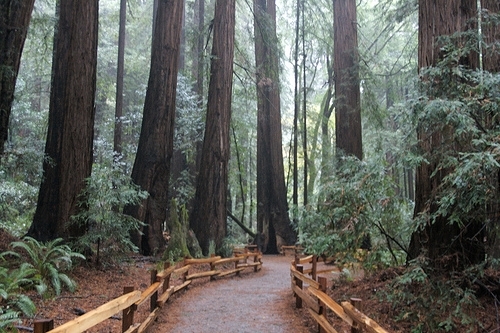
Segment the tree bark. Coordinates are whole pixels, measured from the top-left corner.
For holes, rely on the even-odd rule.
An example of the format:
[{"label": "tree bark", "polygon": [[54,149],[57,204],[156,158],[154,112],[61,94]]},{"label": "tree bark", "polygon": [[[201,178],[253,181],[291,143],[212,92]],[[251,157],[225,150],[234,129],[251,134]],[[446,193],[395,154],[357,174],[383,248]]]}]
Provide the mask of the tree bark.
[{"label": "tree bark", "polygon": [[44,242],[59,237],[68,238],[82,235],[85,230],[78,226],[68,228],[67,221],[81,209],[78,204],[81,199],[80,195],[85,186],[85,179],[91,175],[93,152],[93,140],[95,111],[94,104],[96,85],[97,46],[98,30],[98,0],[70,0],[59,3],[59,19],[55,37],[48,129],[43,168],[44,174],[39,193],[37,207],[28,235]]},{"label": "tree bark", "polygon": [[[493,73],[500,73],[500,49],[498,45],[500,38],[500,23],[492,19],[492,15],[500,15],[500,2],[497,0],[482,0],[481,2],[483,13],[482,28],[483,36],[486,47],[483,51],[483,70]],[[490,213],[490,222],[488,226],[488,256],[491,258],[500,258],[500,232],[497,221],[498,212],[500,209],[500,171],[497,171],[495,175],[490,176],[492,184],[496,184],[496,197],[493,201],[489,209]],[[482,116],[486,118],[485,122],[490,128],[498,125],[498,121],[493,120],[494,114],[489,112]]]},{"label": "tree bark", "polygon": [[[468,22],[477,13],[476,0],[452,0],[440,2],[425,0],[419,0],[419,47],[418,62],[419,68],[434,66],[442,58],[441,45],[437,41],[437,37],[447,35],[466,30]],[[425,212],[431,213],[436,211],[435,196],[443,179],[448,171],[443,169],[435,171],[440,159],[437,151],[447,138],[446,133],[419,128],[417,132],[420,150],[426,157],[433,158],[427,163],[423,163],[416,169],[415,188],[415,208],[414,213],[415,217]],[[408,254],[408,259],[412,259],[423,253],[430,259],[438,259],[445,254],[452,254],[462,250],[457,247],[462,246],[461,242],[455,240],[461,233],[460,227],[455,223],[449,223],[446,216],[439,216],[435,222],[427,221],[426,225],[412,234]],[[463,60],[470,65],[473,59],[478,57],[473,57]]]},{"label": "tree bark", "polygon": [[119,25],[118,48],[117,68],[116,89],[115,121],[113,149],[115,154],[114,158],[119,159],[122,154],[122,127],[123,105],[124,67],[124,61],[126,29],[126,20],[127,0],[120,0],[120,14]]},{"label": "tree bark", "polygon": [[0,162],[4,151],[4,145],[8,138],[8,129],[16,82],[19,69],[22,52],[28,29],[30,20],[34,5],[34,0],[25,0],[21,1],[15,0],[2,0],[0,3],[0,69]]},{"label": "tree bark", "polygon": [[336,148],[347,155],[353,155],[362,160],[362,137],[361,118],[360,95],[358,47],[357,36],[357,27],[356,4],[356,0],[334,0],[334,64],[335,80],[336,114]]},{"label": "tree bark", "polygon": [[163,249],[165,245],[162,233],[168,205],[168,188],[170,172],[170,165],[173,148],[173,142],[178,62],[180,47],[180,38],[184,0],[160,0],[158,4],[154,29],[149,80],[145,100],[142,125],[136,157],[132,173],[132,178],[134,182],[149,193],[149,197],[143,201],[142,205],[124,207],[124,212],[145,223],[140,234],[132,234],[132,240],[144,255],[154,254]]},{"label": "tree bark", "polygon": [[294,244],[296,240],[296,234],[291,225],[288,210],[287,195],[284,178],[284,172],[282,146],[281,113],[280,108],[278,42],[276,35],[276,6],[274,0],[254,0],[254,6],[255,20],[254,24],[255,36],[255,52],[257,72],[257,98],[258,104],[257,131],[257,231],[264,234],[264,251],[268,253],[277,253],[280,245]]},{"label": "tree bark", "polygon": [[[484,40],[488,47],[484,52],[483,59],[483,68],[487,71],[496,73],[500,72],[500,49],[498,45],[500,38],[500,26],[496,24],[490,20],[487,24],[482,26],[482,30],[484,38]],[[487,15],[491,18],[491,15],[500,15],[500,2],[497,0],[482,0],[482,9],[486,11]]]},{"label": "tree bark", "polygon": [[230,151],[230,131],[232,86],[235,26],[235,0],[217,0],[215,6],[215,14],[213,22],[213,30],[214,36],[213,40],[206,123],[201,160],[201,167],[198,175],[196,191],[190,222],[191,227],[197,236],[204,255],[209,253],[210,242],[214,242],[217,251],[222,247],[227,227],[227,200],[228,166]]}]

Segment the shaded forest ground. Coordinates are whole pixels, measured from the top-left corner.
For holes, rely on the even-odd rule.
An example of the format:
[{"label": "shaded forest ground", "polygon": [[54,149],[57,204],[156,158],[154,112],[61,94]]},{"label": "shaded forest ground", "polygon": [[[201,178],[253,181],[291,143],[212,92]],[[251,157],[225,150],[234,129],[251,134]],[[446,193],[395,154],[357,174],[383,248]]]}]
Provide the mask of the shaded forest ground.
[{"label": "shaded forest ground", "polygon": [[[79,286],[74,294],[64,291],[61,295],[44,300],[34,292],[29,294],[35,302],[38,310],[36,318],[26,318],[21,326],[33,327],[33,319],[52,318],[57,326],[77,317],[79,313],[89,311],[121,295],[125,286],[132,286],[136,289],[143,290],[149,285],[149,269],[154,268],[156,264],[149,257],[131,256],[128,261],[103,269],[98,269],[86,264],[78,265],[70,274]],[[337,271],[327,275],[329,279],[328,293],[338,302],[345,301],[352,297],[362,298],[365,313],[390,332],[411,332],[420,322],[409,318],[420,318],[425,328],[425,322],[431,316],[436,316],[435,320],[444,320],[448,314],[440,310],[439,302],[428,304],[427,313],[421,313],[416,304],[408,304],[403,312],[400,306],[395,305],[387,300],[394,291],[392,285],[404,273],[404,267],[398,267],[367,274],[362,271],[351,270],[353,274],[347,277]],[[248,305],[243,296],[237,307],[233,308],[224,302],[224,297],[213,301],[213,308],[222,310],[242,312],[249,316],[254,312],[260,313],[268,311],[276,314],[275,308],[279,308],[278,314],[298,328],[295,332],[315,332],[316,326],[305,309],[298,310],[294,308],[295,302],[291,291],[284,289],[279,296],[279,304],[273,303],[267,305],[263,302],[255,305],[255,299],[248,297]],[[486,271],[482,280],[476,286],[477,303],[467,308],[468,314],[482,323],[482,328],[477,326],[471,332],[500,332],[500,314],[494,297],[499,297],[500,272],[491,269]],[[182,292],[174,296],[163,310],[168,321],[177,322],[175,312],[190,296],[190,292],[194,296],[197,289],[211,288],[212,284],[225,285],[235,279],[253,294],[259,295],[273,261],[264,256],[264,269],[256,274],[247,269],[240,277],[230,277],[213,283],[205,279],[195,280],[187,292]],[[103,322],[88,332],[119,332],[121,328],[121,312],[114,317]],[[5,251],[8,244],[16,239],[0,231],[0,251]],[[136,321],[142,321],[147,315],[147,306],[141,306],[136,314]],[[350,328],[336,319],[335,326],[339,332],[350,332]],[[289,286],[290,276],[286,269],[282,277],[282,282]],[[419,294],[418,284],[409,284],[407,289]],[[488,291],[479,285],[488,280],[492,282]],[[282,262],[291,262],[292,257],[277,257]],[[395,320],[398,316],[407,320]],[[456,333],[466,330],[451,330]]]}]

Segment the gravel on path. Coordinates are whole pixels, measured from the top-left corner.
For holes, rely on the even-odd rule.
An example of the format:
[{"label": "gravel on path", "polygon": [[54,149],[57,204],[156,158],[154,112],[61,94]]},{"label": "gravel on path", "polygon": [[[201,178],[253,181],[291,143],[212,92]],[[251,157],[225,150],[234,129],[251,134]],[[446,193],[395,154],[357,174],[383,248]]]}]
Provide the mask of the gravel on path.
[{"label": "gravel on path", "polygon": [[304,310],[295,310],[295,299],[291,290],[290,269],[291,257],[275,255],[264,255],[262,268],[259,272],[255,273],[249,268],[239,276],[222,278],[215,281],[199,283],[168,302],[162,310],[155,324],[150,328],[149,332],[158,333],[210,333],[215,332],[234,333],[281,333],[285,332],[302,333],[310,333],[316,331],[312,328],[307,326]]}]

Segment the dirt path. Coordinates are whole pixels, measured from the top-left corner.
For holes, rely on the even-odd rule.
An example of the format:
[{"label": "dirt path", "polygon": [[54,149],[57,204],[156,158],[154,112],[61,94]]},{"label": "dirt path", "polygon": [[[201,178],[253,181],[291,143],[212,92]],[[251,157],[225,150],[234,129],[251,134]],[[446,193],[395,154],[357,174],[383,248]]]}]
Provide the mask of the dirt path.
[{"label": "dirt path", "polygon": [[303,311],[295,309],[295,301],[290,288],[290,277],[289,268],[291,257],[265,255],[263,259],[263,269],[255,274],[249,269],[239,277],[224,278],[216,281],[199,283],[173,299],[166,305],[155,324],[151,327],[150,332],[163,333],[212,333],[217,332],[234,333],[284,332],[307,333],[315,331],[307,326]]}]

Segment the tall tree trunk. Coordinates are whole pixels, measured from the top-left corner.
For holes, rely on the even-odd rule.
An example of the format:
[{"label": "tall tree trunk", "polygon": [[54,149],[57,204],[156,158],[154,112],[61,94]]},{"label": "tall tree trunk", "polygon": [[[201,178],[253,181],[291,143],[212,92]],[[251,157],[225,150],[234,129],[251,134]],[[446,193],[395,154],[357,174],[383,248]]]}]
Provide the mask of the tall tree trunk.
[{"label": "tall tree trunk", "polygon": [[80,195],[85,186],[85,179],[91,175],[93,152],[93,137],[95,112],[94,105],[96,86],[97,43],[98,33],[98,0],[66,0],[59,3],[59,19],[55,37],[48,129],[43,167],[44,175],[40,188],[37,206],[33,222],[28,232],[30,236],[42,241],[50,240],[59,237],[67,238],[81,235],[85,231],[77,226],[67,229],[67,223],[72,215],[78,214]]},{"label": "tall tree trunk", "polygon": [[[494,15],[500,15],[500,2],[497,0],[482,0],[481,2],[483,13],[484,11],[482,30],[485,42],[487,46],[483,54],[483,69],[489,72],[498,74],[500,71],[500,49],[498,45],[500,38],[500,23],[492,19]],[[496,184],[496,197],[490,208],[491,220],[488,232],[489,247],[488,248],[488,256],[491,258],[500,258],[500,228],[498,224],[498,213],[500,210],[500,170],[491,179],[492,184]],[[492,114],[489,113],[483,116],[487,118],[486,122],[490,128],[493,126],[498,126],[498,121],[493,121]]]},{"label": "tall tree trunk", "polygon": [[500,24],[495,24],[494,20],[491,20],[491,15],[500,15],[500,2],[497,0],[482,0],[481,2],[483,11],[484,9],[490,18],[487,25],[483,25],[482,30],[484,38],[485,43],[489,45],[488,49],[484,50],[483,61],[483,68],[487,71],[496,73],[500,72],[500,49],[498,45],[500,38]]},{"label": "tall tree trunk", "polygon": [[151,55],[151,66],[144,107],[143,118],[137,153],[132,173],[132,178],[134,182],[149,193],[149,197],[141,205],[125,207],[124,213],[132,216],[145,223],[141,234],[132,234],[132,240],[139,248],[142,253],[148,255],[154,254],[163,249],[165,244],[162,233],[168,204],[168,188],[170,172],[170,165],[173,148],[173,142],[178,62],[180,47],[180,38],[184,0],[163,0],[158,2]]},{"label": "tall tree trunk", "polygon": [[277,253],[280,246],[284,244],[294,244],[297,236],[290,223],[288,212],[287,194],[285,185],[282,146],[281,114],[280,108],[278,42],[276,35],[276,8],[274,0],[254,0],[255,21],[254,25],[255,35],[255,52],[257,72],[257,98],[258,102],[257,155],[257,231],[264,234],[264,251],[271,253]]},{"label": "tall tree trunk", "polygon": [[0,92],[0,162],[4,151],[4,145],[8,138],[8,129],[16,82],[19,69],[22,52],[24,45],[35,0],[2,0],[0,3]]},{"label": "tall tree trunk", "polygon": [[305,48],[305,5],[304,0],[302,0],[302,25],[301,29],[302,33],[302,61],[303,87],[302,110],[303,132],[302,139],[302,147],[304,163],[303,190],[303,205],[306,206],[308,205],[308,168],[310,162],[308,158],[307,135],[307,87],[306,72],[307,74],[306,65],[306,60],[307,56]]},{"label": "tall tree trunk", "polygon": [[334,0],[334,60],[335,82],[336,110],[336,147],[347,155],[353,155],[362,160],[362,138],[359,77],[359,63],[358,56],[356,1],[354,0]]},{"label": "tall tree trunk", "polygon": [[[301,0],[296,0],[296,18],[295,33],[294,66],[294,107],[293,130],[293,181],[292,202],[295,207],[298,207],[298,122],[300,106],[299,77],[299,49],[300,27],[300,14]],[[294,217],[295,219],[298,217]]]},{"label": "tall tree trunk", "polygon": [[215,13],[213,24],[213,30],[214,34],[212,52],[206,123],[201,160],[202,167],[199,171],[196,192],[191,217],[190,224],[198,239],[204,255],[208,255],[210,242],[214,242],[217,250],[221,248],[226,234],[228,166],[229,156],[231,108],[235,23],[235,0],[216,0]]},{"label": "tall tree trunk", "polygon": [[114,134],[114,142],[113,149],[115,154],[114,158],[119,159],[122,154],[122,127],[123,105],[124,65],[125,38],[126,36],[126,20],[127,0],[120,0],[120,14],[119,25],[118,48],[117,68],[116,89],[115,121]]},{"label": "tall tree trunk", "polygon": [[[476,0],[451,0],[440,2],[428,0],[419,0],[419,44],[418,65],[420,69],[435,65],[441,58],[441,45],[436,41],[437,37],[447,35],[466,30],[468,21],[477,13]],[[461,230],[457,223],[449,223],[446,216],[440,216],[434,222],[428,221],[424,228],[418,230],[413,233],[410,242],[408,259],[413,259],[424,252],[431,259],[437,259],[446,253],[452,254],[460,250],[461,242],[455,241],[456,237],[460,235]],[[436,211],[435,196],[443,179],[447,175],[447,170],[435,171],[439,161],[439,156],[428,162],[422,164],[416,169],[415,188],[415,216],[425,212],[432,213]],[[436,151],[447,138],[445,133],[419,128],[417,134],[420,150],[428,157],[439,155]],[[470,62],[470,58],[463,61]]]},{"label": "tall tree trunk", "polygon": [[325,185],[333,171],[332,168],[332,147],[328,124],[334,109],[334,104],[332,103],[334,86],[334,74],[333,65],[329,56],[327,56],[328,83],[328,87],[322,102],[321,131],[321,176],[320,183]]}]

